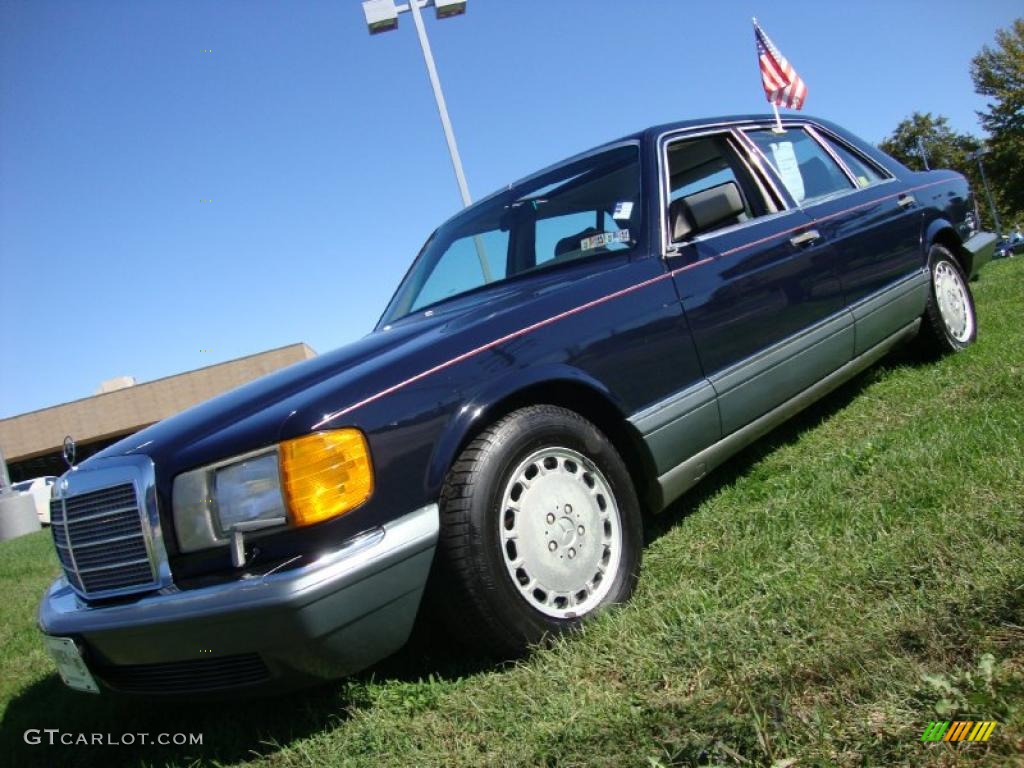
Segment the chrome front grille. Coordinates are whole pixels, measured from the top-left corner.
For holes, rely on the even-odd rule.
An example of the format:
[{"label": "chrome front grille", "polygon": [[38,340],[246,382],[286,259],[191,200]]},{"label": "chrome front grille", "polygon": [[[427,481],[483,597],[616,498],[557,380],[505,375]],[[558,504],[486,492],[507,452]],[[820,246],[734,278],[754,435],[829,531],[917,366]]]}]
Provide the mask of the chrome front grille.
[{"label": "chrome front grille", "polygon": [[[148,521],[144,498],[141,504],[135,480],[144,480],[130,467],[110,467],[98,472],[75,471],[66,475],[51,502],[51,528],[60,564],[71,587],[85,597],[108,597],[152,590],[162,586],[162,573],[154,558],[153,531]],[[106,486],[107,480],[121,480]],[[103,487],[95,487],[98,481]]]}]

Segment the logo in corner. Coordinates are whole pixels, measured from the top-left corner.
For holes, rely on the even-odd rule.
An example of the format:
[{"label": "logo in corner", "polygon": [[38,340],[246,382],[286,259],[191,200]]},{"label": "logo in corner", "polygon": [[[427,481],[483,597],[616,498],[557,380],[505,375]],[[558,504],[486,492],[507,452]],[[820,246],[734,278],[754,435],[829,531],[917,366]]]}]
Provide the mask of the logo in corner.
[{"label": "logo in corner", "polygon": [[921,741],[929,742],[944,741],[956,741],[983,742],[988,740],[997,724],[995,721],[955,721],[951,723],[947,721],[933,721],[928,724],[921,737]]},{"label": "logo in corner", "polygon": [[63,445],[63,457],[69,468],[74,468],[76,452],[76,445],[74,439],[69,435],[64,438]]}]

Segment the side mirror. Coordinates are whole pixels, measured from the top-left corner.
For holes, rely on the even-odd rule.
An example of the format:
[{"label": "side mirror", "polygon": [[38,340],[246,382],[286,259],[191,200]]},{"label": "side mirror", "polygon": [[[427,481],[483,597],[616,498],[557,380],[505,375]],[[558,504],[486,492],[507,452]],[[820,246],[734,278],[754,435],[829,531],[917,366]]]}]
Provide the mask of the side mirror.
[{"label": "side mirror", "polygon": [[734,181],[729,181],[678,199],[671,204],[669,214],[673,242],[678,242],[692,235],[711,230],[743,220],[747,211],[738,185]]}]

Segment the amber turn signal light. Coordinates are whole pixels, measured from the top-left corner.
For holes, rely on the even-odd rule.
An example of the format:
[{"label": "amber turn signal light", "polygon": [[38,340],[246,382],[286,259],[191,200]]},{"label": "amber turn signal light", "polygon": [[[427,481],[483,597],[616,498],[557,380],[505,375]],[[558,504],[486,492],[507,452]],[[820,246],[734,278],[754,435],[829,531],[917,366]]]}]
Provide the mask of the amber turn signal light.
[{"label": "amber turn signal light", "polygon": [[280,443],[280,468],[284,497],[294,525],[303,526],[315,524],[349,512],[364,503],[373,493],[373,470],[367,442],[360,430],[348,428],[316,433]]}]

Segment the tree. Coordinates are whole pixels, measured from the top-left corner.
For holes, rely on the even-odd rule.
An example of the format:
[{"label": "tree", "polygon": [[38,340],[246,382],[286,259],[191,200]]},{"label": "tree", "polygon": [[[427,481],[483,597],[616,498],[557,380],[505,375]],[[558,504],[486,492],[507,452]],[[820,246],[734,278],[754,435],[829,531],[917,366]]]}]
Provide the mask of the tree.
[{"label": "tree", "polygon": [[988,146],[989,152],[985,159],[986,167],[1004,209],[1008,213],[1018,214],[1024,210],[1024,18],[1017,18],[1008,29],[997,29],[995,47],[984,46],[972,60],[971,75],[977,93],[989,98],[987,110],[977,113],[982,125],[989,134]]},{"label": "tree", "polygon": [[[925,166],[921,151],[922,146],[928,158],[928,166],[933,169],[951,169],[963,174],[968,180],[977,200],[982,226],[994,231],[994,223],[977,162],[974,155],[983,145],[979,139],[969,134],[957,132],[951,128],[945,116],[914,112],[910,117],[900,122],[892,134],[879,144],[880,149],[914,170],[924,170]],[[994,195],[1001,221],[1006,214],[1005,206],[1001,205],[998,196]],[[990,158],[985,156],[986,174],[990,172]]]},{"label": "tree", "polygon": [[930,113],[914,112],[910,117],[900,122],[892,134],[879,144],[881,149],[914,170],[924,170],[924,162],[920,152],[923,145],[930,168],[949,168],[970,176],[973,164],[971,154],[979,149],[981,145],[979,140],[968,134],[959,133],[950,128],[946,117],[941,115],[934,116]]}]

